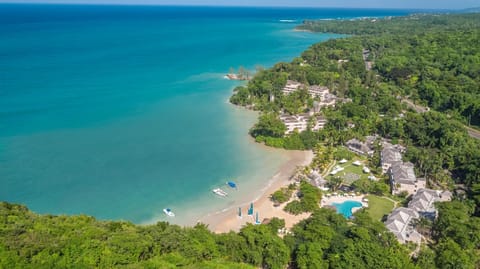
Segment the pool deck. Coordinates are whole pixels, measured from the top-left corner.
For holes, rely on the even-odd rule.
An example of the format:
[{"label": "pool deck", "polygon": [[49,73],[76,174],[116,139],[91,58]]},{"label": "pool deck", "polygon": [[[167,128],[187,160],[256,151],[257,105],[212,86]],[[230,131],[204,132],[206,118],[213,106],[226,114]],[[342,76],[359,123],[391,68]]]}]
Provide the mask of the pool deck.
[{"label": "pool deck", "polygon": [[[330,206],[334,203],[342,203],[346,201],[356,201],[361,203],[363,208],[364,207],[368,207],[368,203],[363,200],[365,196],[366,195],[358,195],[350,196],[352,195],[339,196],[335,196],[331,195],[333,196],[327,197],[326,196],[322,198],[320,206],[322,207],[326,206]],[[352,213],[354,213],[360,209],[362,209],[359,207],[356,207],[352,208]]]}]

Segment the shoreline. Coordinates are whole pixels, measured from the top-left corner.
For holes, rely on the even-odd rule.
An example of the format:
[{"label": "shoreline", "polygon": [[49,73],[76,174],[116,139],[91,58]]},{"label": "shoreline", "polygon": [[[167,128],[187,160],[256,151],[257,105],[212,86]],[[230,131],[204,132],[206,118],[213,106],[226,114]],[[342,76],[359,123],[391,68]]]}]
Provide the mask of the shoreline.
[{"label": "shoreline", "polygon": [[[206,224],[212,232],[219,233],[225,233],[231,231],[239,231],[241,227],[248,223],[255,223],[254,216],[248,216],[247,213],[248,206],[252,203],[254,204],[254,212],[258,212],[260,222],[266,218],[276,217],[285,219],[286,228],[291,228],[294,224],[310,215],[308,213],[295,216],[283,211],[284,205],[278,207],[274,207],[272,202],[269,197],[274,192],[282,187],[287,186],[291,183],[290,177],[298,166],[308,165],[313,159],[313,151],[292,151],[282,150],[289,155],[289,160],[282,164],[280,168],[275,175],[265,182],[266,184],[262,189],[261,194],[256,197],[252,200],[241,200],[227,208],[220,211],[208,214],[200,218],[197,222]],[[238,208],[242,207],[242,217],[238,217]],[[263,145],[261,147],[267,147]]]},{"label": "shoreline", "polygon": [[312,33],[316,33],[312,31],[313,30],[303,29],[299,29],[295,27],[293,30],[295,32],[303,32]]}]

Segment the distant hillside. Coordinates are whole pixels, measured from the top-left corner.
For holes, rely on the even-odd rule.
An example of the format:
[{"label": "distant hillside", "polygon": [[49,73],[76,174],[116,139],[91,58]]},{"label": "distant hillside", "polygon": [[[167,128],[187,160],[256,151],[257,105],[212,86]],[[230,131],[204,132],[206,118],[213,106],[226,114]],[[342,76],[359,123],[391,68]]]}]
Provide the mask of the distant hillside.
[{"label": "distant hillside", "polygon": [[461,10],[462,13],[480,13],[480,7],[472,7],[474,8],[469,8]]},{"label": "distant hillside", "polygon": [[391,33],[397,34],[401,33],[406,34],[420,34],[429,31],[454,31],[475,29],[480,27],[480,16],[478,13],[466,14],[460,14],[414,14],[402,17],[388,17],[375,19],[371,18],[366,18],[351,20],[332,20],[328,21],[322,20],[305,20],[302,25],[295,27],[299,30],[306,30],[316,32],[360,35],[361,34],[386,34]]}]

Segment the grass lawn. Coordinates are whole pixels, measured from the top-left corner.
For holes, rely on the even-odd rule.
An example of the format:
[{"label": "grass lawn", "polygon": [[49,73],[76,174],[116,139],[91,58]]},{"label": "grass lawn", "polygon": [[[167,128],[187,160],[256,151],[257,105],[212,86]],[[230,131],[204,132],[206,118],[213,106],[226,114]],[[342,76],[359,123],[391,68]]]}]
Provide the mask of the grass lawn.
[{"label": "grass lawn", "polygon": [[381,220],[384,215],[388,215],[394,208],[394,202],[382,197],[374,195],[369,195],[365,197],[368,199],[368,207],[367,211],[370,216],[374,219],[377,220]]},{"label": "grass lawn", "polygon": [[[344,178],[344,184],[346,185],[350,185],[355,181],[358,179],[363,178],[368,178],[369,174],[363,173],[362,168],[363,170],[363,165],[357,166],[353,165],[352,163],[357,160],[359,160],[363,163],[366,163],[366,159],[361,157],[356,157],[344,164],[341,164],[337,162],[337,165],[343,167],[344,169],[345,170],[339,172],[334,176],[339,176],[343,178]],[[325,180],[329,180],[335,177],[329,174],[328,175]],[[355,175],[357,176],[352,176]]]}]

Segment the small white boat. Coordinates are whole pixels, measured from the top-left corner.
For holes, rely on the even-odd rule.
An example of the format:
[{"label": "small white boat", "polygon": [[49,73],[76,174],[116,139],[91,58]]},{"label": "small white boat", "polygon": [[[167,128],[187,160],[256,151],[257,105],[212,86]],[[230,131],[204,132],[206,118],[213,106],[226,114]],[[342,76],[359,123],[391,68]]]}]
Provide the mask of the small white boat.
[{"label": "small white boat", "polygon": [[168,208],[164,208],[166,209],[163,209],[163,211],[167,216],[171,217],[175,217],[175,215],[172,211],[172,210]]},{"label": "small white boat", "polygon": [[217,189],[213,189],[213,192],[218,195],[224,197],[225,197],[229,194],[228,193],[219,188],[215,188]]}]

